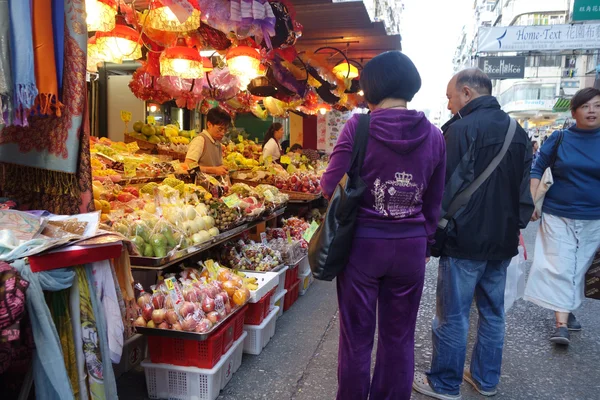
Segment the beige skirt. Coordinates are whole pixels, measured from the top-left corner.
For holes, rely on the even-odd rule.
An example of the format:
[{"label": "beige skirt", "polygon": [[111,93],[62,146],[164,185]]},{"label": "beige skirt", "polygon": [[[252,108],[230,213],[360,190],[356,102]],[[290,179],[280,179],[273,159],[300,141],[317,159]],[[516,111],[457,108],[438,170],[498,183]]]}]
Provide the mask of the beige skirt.
[{"label": "beige skirt", "polygon": [[549,214],[543,214],[536,240],[534,258],[525,292],[524,299],[532,302],[542,307],[559,312],[572,312],[580,306],[584,297],[584,282],[586,273],[600,247],[600,220],[576,220],[554,216]]}]

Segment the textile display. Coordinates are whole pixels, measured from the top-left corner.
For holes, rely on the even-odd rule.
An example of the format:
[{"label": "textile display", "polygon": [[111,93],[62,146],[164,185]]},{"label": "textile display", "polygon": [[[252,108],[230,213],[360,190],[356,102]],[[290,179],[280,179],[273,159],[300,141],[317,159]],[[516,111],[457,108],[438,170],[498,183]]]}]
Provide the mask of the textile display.
[{"label": "textile display", "polygon": [[36,391],[37,400],[69,400],[73,399],[73,393],[64,363],[60,339],[44,297],[43,291],[56,291],[69,288],[72,284],[75,274],[71,269],[59,269],[37,273],[33,273],[28,263],[23,260],[17,260],[12,265],[30,285],[26,294],[27,311],[30,318],[33,335],[36,347],[33,358],[33,373]]},{"label": "textile display", "polygon": [[13,112],[13,84],[11,72],[10,55],[10,32],[9,9],[9,4],[8,0],[0,0],[0,125],[7,124],[12,124]]},{"label": "textile display", "polygon": [[79,400],[88,400],[87,379],[85,359],[85,355],[83,349],[83,342],[81,326],[80,307],[80,293],[78,279],[74,279],[70,293],[69,304],[69,308],[71,316],[71,326],[73,331],[76,359],[76,365],[78,376],[78,382]]},{"label": "textile display", "polygon": [[[87,31],[85,19],[85,5],[84,1],[64,0],[64,61],[62,98],[65,105],[60,116],[30,116],[28,127],[14,125],[5,127],[0,133],[0,162],[4,163],[0,183],[6,193],[18,199],[23,209],[46,209],[57,214],[75,214],[88,211],[91,204],[91,173],[89,149],[89,130],[85,123],[87,117],[86,96],[86,71]],[[12,4],[19,4],[19,9],[30,2],[17,0],[10,0],[11,20],[23,21],[28,19],[14,14]],[[15,42],[11,37],[11,42],[19,46],[19,60],[12,59],[13,69],[27,53],[21,46],[22,36]],[[16,29],[27,30],[31,37],[31,24],[21,24]],[[12,82],[15,88],[23,87],[24,77]],[[60,30],[53,29],[53,37],[60,41]],[[60,53],[60,46],[51,52],[48,47],[48,54]],[[35,82],[34,71],[32,67],[31,72],[33,82]],[[16,104],[19,104],[18,93],[15,93]],[[11,22],[11,33],[16,30]],[[52,5],[56,5],[60,0],[55,0]],[[13,78],[17,78],[17,73],[13,72]],[[25,67],[18,71],[28,71]],[[18,181],[12,177],[21,177]]]}]

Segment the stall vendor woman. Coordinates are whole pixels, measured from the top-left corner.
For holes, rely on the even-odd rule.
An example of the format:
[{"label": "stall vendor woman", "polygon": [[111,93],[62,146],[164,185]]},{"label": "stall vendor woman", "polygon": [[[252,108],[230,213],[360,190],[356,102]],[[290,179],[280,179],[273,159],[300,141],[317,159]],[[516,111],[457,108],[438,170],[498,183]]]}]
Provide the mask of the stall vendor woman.
[{"label": "stall vendor woman", "polygon": [[228,173],[227,167],[223,166],[222,149],[221,141],[232,121],[230,116],[224,111],[218,108],[212,108],[207,115],[207,127],[195,138],[191,142],[188,149],[185,162],[190,166],[199,164],[201,172],[209,174],[222,176]]}]

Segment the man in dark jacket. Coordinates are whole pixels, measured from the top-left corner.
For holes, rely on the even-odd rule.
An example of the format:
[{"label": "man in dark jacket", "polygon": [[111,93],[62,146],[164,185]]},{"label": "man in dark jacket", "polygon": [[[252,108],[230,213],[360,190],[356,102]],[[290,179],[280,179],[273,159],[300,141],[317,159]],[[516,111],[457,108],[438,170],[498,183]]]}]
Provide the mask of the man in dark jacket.
[{"label": "man in dark jacket", "polygon": [[[482,395],[491,396],[495,394],[500,375],[505,324],[504,315],[504,294],[507,268],[512,258],[518,254],[519,230],[525,228],[534,210],[533,202],[529,189],[532,149],[527,133],[517,124],[517,131],[503,159],[487,180],[476,190],[468,202],[448,222],[445,241],[436,245],[441,256],[438,275],[436,316],[433,323],[433,352],[431,370],[428,374],[415,373],[414,389],[436,399],[460,399],[460,385],[464,379]],[[495,98],[491,96],[492,85],[488,76],[478,69],[468,69],[457,74],[449,83],[447,92],[448,108],[456,115],[443,127],[447,150],[446,185],[442,205],[442,215],[446,214],[453,200],[481,174],[501,150],[507,134],[510,120]],[[470,369],[463,372],[467,345],[470,307],[474,296],[479,312],[479,324]]]}]

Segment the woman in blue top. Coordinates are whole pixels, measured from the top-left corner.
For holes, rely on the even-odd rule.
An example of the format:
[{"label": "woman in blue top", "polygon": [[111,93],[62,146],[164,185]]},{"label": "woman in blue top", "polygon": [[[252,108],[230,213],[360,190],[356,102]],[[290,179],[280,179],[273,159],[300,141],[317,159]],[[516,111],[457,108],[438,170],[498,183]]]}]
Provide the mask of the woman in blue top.
[{"label": "woman in blue top", "polygon": [[525,299],[554,311],[556,316],[556,330],[550,339],[553,343],[566,345],[570,343],[569,330],[580,330],[581,326],[572,313],[581,305],[584,295],[584,277],[600,245],[600,91],[591,87],[578,91],[571,101],[571,112],[577,124],[566,130],[553,133],[542,146],[537,162],[531,173],[531,191],[535,195],[545,170],[551,166],[552,158],[556,154],[555,162],[552,168],[554,183],[546,194],[541,215],[534,213],[532,220],[542,219],[537,236],[533,263],[525,293]]}]

